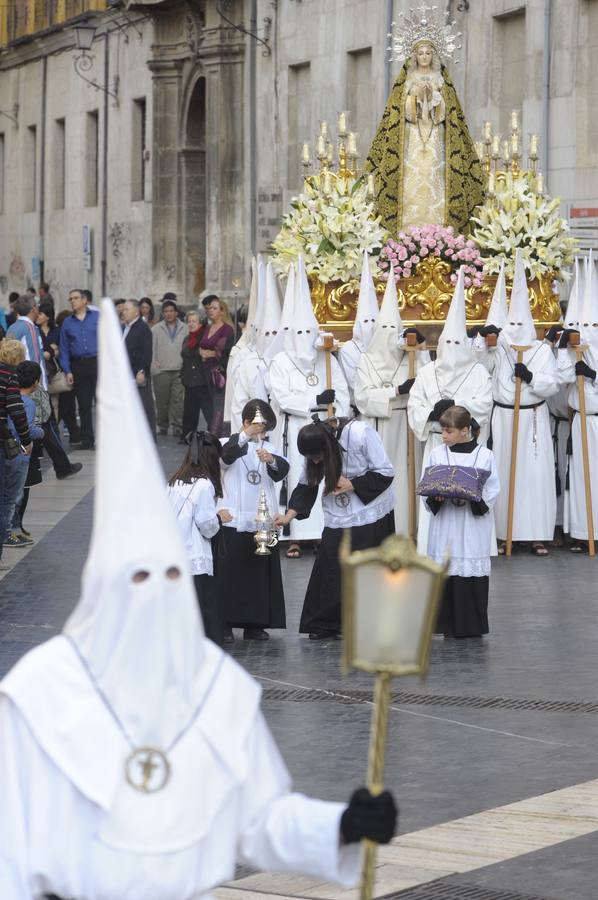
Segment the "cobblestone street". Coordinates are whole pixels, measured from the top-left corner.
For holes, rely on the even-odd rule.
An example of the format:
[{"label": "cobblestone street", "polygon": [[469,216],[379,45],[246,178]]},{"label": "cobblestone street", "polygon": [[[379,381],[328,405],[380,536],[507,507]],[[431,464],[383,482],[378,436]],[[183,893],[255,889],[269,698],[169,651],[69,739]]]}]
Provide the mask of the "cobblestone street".
[{"label": "cobblestone street", "polygon": [[[418,900],[596,900],[595,860],[598,849],[598,701],[596,588],[597,562],[562,550],[543,560],[524,553],[495,561],[491,586],[489,638],[459,641],[435,639],[427,683],[408,678],[394,682],[386,781],[398,798],[401,810],[400,837],[380,854],[376,895]],[[244,642],[239,631],[231,653],[263,684],[265,713],[299,790],[329,799],[344,799],[365,780],[372,680],[364,674],[340,675],[340,643],[310,642],[296,633],[303,596],[313,559],[309,554],[297,561],[283,560],[288,626],[286,632],[273,632],[267,645]],[[93,500],[93,454],[75,453],[71,459],[85,462],[82,474],[59,485],[46,470],[44,487],[33,490],[27,520],[38,542],[29,552],[12,550],[6,561],[18,561],[0,582],[0,676],[30,647],[58,632],[76,600],[90,532]],[[236,881],[219,893],[226,900],[275,894],[332,899],[351,893],[304,878],[260,875],[240,870]],[[164,468],[171,472],[181,453],[173,439],[159,438]],[[124,530],[114,541],[127,540]]]}]

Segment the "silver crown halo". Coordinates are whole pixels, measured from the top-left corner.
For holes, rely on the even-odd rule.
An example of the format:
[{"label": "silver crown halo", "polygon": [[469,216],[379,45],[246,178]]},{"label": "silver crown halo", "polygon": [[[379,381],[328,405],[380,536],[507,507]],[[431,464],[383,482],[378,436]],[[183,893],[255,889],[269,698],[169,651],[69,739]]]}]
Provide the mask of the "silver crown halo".
[{"label": "silver crown halo", "polygon": [[391,45],[388,49],[391,61],[404,61],[412,54],[416,45],[422,42],[429,42],[434,48],[443,62],[451,60],[458,62],[454,57],[455,51],[460,50],[462,44],[458,43],[461,33],[454,31],[456,25],[454,21],[444,25],[436,14],[438,7],[424,4],[399,14],[399,22],[392,22],[392,31],[387,35],[391,40]]}]

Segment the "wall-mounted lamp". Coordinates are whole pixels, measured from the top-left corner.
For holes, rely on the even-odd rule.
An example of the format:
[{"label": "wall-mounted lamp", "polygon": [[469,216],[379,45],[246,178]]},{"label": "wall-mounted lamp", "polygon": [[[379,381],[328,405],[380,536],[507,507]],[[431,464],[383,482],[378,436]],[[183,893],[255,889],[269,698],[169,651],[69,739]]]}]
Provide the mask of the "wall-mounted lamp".
[{"label": "wall-mounted lamp", "polygon": [[[97,28],[85,20],[74,25],[76,48],[80,53],[73,58],[73,63],[76,74],[96,90],[104,92],[118,101],[118,95],[119,81],[118,76],[114,79],[112,87],[108,85],[102,85],[93,79],[89,78],[85,73],[90,71],[93,65],[93,56],[90,52],[96,36]],[[101,35],[107,40],[107,33],[105,32]]]}]

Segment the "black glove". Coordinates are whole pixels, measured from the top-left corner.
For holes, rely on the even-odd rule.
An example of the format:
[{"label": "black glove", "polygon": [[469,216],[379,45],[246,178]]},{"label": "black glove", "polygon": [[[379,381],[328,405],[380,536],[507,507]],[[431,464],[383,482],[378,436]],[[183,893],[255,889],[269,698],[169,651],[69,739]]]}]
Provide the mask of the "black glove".
[{"label": "black glove", "polygon": [[326,389],[320,394],[316,396],[316,403],[319,405],[327,405],[333,403],[335,400],[335,389]]},{"label": "black glove", "polygon": [[405,329],[403,333],[403,337],[409,334],[415,334],[417,339],[418,344],[424,343],[426,339],[424,335],[415,327],[410,327]]},{"label": "black glove", "polygon": [[561,336],[558,347],[562,349],[567,347],[569,343],[569,336],[572,334],[579,334],[579,331],[576,329],[564,329]]},{"label": "black glove", "polygon": [[415,381],[415,378],[409,378],[398,387],[398,394],[401,395],[408,394]]},{"label": "black glove", "polygon": [[562,326],[558,325],[553,325],[546,333],[544,337],[545,340],[550,342],[554,344],[557,336],[562,330]]},{"label": "black glove", "polygon": [[480,336],[486,337],[491,334],[499,335],[502,329],[501,329],[494,325],[490,325],[486,326],[482,326],[479,330]]},{"label": "black glove", "polygon": [[517,362],[514,367],[514,373],[515,377],[519,378],[524,381],[528,384],[530,384],[533,378],[533,374],[529,370],[524,363]]},{"label": "black glove", "polygon": [[579,360],[575,366],[575,372],[576,376],[582,376],[590,380],[595,381],[597,373],[583,360]]},{"label": "black glove", "polygon": [[483,499],[479,501],[470,501],[471,510],[473,515],[479,517],[484,515],[489,512],[489,508]]},{"label": "black glove", "polygon": [[342,838],[345,844],[355,843],[366,837],[380,844],[386,844],[390,842],[395,832],[398,815],[398,810],[392,794],[387,790],[376,796],[372,795],[365,787],[354,792],[347,808],[342,815],[340,823],[340,830]]},{"label": "black glove", "polygon": [[429,417],[429,421],[438,421],[443,413],[449,408],[454,405],[454,400],[450,399],[440,399],[435,405]]},{"label": "black glove", "polygon": [[479,326],[474,326],[470,328],[466,331],[468,339],[469,338],[474,338],[479,334],[481,333],[481,327]]}]

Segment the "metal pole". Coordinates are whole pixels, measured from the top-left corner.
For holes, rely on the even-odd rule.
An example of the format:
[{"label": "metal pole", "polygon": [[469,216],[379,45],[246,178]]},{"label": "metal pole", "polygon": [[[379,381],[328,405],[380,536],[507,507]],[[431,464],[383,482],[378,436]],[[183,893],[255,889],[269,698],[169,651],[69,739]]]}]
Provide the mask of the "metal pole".
[{"label": "metal pole", "polygon": [[[251,252],[254,256],[257,251],[257,143],[257,41],[251,37],[250,42],[249,72],[250,82],[250,238]],[[250,33],[257,34],[257,0],[251,0]]]},{"label": "metal pole", "polygon": [[550,147],[549,138],[550,116],[550,79],[551,57],[551,0],[545,0],[544,7],[544,28],[543,51],[543,72],[542,95],[542,165],[545,175],[545,183],[547,188],[549,181],[549,151]]},{"label": "metal pole", "polygon": [[[101,230],[101,292],[104,297],[107,292],[107,252],[108,214],[108,131],[109,109],[109,95],[106,89],[104,93],[104,131],[102,169],[102,207]],[[104,35],[105,41],[104,68],[104,84],[107,90],[109,83],[109,34],[107,30]]]},{"label": "metal pole", "polygon": [[39,279],[40,285],[45,279],[45,181],[46,159],[46,128],[47,106],[47,65],[48,59],[45,55],[42,62],[41,134],[40,135],[40,189],[39,238]]}]

